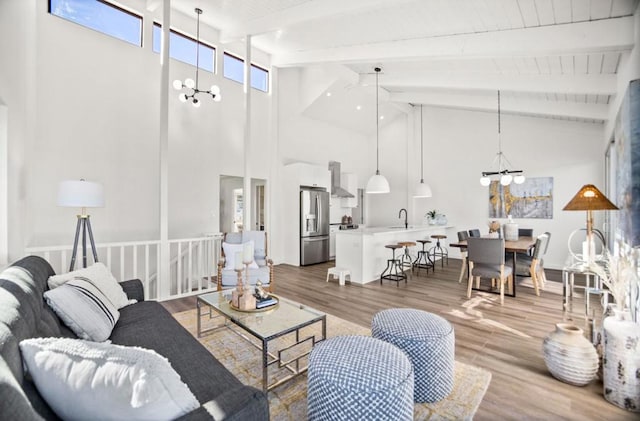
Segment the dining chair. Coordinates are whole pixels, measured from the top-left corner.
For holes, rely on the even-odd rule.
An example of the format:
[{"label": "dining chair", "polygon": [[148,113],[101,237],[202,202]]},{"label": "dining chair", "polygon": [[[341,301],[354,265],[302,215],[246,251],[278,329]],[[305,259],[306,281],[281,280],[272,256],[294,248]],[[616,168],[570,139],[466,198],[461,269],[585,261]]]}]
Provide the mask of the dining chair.
[{"label": "dining chair", "polygon": [[472,237],[467,240],[467,246],[469,266],[469,277],[468,282],[467,297],[471,298],[471,292],[474,278],[476,282],[476,288],[479,288],[480,278],[488,278],[498,280],[500,289],[500,304],[503,305],[504,301],[504,286],[505,282],[509,284],[509,292],[513,292],[513,272],[511,266],[505,266],[505,246],[504,239],[484,238],[476,238]]},{"label": "dining chair", "polygon": [[[461,269],[459,277],[459,282],[460,284],[464,276],[465,270],[467,267],[467,251],[465,248],[461,248],[460,251],[462,262]],[[457,234],[459,242],[467,240],[469,237],[469,235],[467,231],[459,231]]]},{"label": "dining chair", "polygon": [[479,229],[472,229],[468,231],[469,233],[469,237],[472,237],[477,238],[481,237],[481,234]]},{"label": "dining chair", "polygon": [[544,252],[548,245],[549,237],[546,233],[537,237],[532,257],[526,254],[518,255],[517,258],[517,264],[516,273],[522,273],[526,276],[530,276],[533,284],[536,295],[540,296],[539,289],[544,289],[544,285],[546,281],[542,259]]},{"label": "dining chair", "polygon": [[530,228],[519,228],[518,231],[518,236],[521,237],[532,237],[534,236],[533,233],[534,230]]}]

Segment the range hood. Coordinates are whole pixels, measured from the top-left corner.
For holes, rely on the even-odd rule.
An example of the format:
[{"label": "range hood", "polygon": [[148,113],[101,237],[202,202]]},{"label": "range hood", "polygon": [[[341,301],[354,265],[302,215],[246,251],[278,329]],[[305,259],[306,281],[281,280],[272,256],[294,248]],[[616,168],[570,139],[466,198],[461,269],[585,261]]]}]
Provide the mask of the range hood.
[{"label": "range hood", "polygon": [[328,169],[331,171],[331,195],[336,196],[342,198],[352,198],[355,196],[349,192],[341,187],[341,166],[340,162],[333,161],[329,161]]}]

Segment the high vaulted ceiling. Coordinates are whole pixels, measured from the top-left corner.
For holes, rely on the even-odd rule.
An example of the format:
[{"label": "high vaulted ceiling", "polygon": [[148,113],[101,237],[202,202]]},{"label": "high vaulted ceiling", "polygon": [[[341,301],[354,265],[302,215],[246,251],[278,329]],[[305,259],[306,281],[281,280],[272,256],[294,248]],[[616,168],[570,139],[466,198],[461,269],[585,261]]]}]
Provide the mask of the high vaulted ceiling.
[{"label": "high vaulted ceiling", "polygon": [[[374,86],[373,67],[381,66],[380,87],[389,92],[388,99],[394,102],[494,111],[496,107],[496,90],[501,89],[502,111],[509,113],[600,123],[608,118],[608,105],[616,91],[616,74],[634,45],[634,13],[638,7],[638,0],[181,0],[172,2],[173,7],[188,15],[197,7],[204,9],[203,22],[220,29],[222,42],[238,40],[252,34],[252,43],[272,56],[272,65],[281,67],[338,64],[345,66],[355,75],[356,87]],[[332,95],[344,95],[348,101],[353,84],[344,84],[344,92],[334,91]]]}]

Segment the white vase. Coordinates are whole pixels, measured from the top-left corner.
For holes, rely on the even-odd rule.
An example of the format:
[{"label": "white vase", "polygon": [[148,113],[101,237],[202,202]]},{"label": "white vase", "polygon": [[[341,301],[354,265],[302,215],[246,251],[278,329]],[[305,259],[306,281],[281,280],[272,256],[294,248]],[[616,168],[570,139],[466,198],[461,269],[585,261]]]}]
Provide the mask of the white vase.
[{"label": "white vase", "polygon": [[605,399],[617,406],[633,412],[640,412],[640,325],[632,321],[629,311],[621,312],[614,308],[614,315],[605,318],[603,323],[604,341],[603,373],[604,395]]},{"label": "white vase", "polygon": [[599,365],[598,356],[594,347],[583,335],[583,330],[574,325],[566,323],[558,323],[555,330],[545,337],[543,344],[543,356],[548,369],[554,377],[566,383],[578,386],[583,386],[589,383],[595,376]]}]

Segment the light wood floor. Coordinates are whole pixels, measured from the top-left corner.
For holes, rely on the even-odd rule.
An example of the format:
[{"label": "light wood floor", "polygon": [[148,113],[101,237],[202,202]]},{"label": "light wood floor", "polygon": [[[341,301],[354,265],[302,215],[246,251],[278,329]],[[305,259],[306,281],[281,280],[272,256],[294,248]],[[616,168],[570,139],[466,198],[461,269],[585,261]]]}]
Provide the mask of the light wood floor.
[{"label": "light wood floor", "polygon": [[[394,307],[407,307],[420,309],[441,315],[454,325],[456,340],[456,360],[485,368],[492,373],[491,384],[476,415],[475,420],[555,420],[562,419],[585,420],[639,420],[638,414],[633,414],[609,404],[602,396],[602,381],[595,380],[585,387],[575,387],[556,380],[548,373],[542,355],[542,343],[545,336],[555,328],[555,324],[563,320],[561,286],[560,282],[549,282],[548,288],[538,298],[531,287],[518,286],[516,298],[506,297],[504,306],[500,306],[497,295],[487,294],[480,304],[470,310],[463,306],[467,301],[465,280],[461,285],[457,282],[460,266],[460,260],[450,259],[444,270],[438,266],[435,272],[416,274],[406,284],[385,281],[384,286],[376,282],[364,286],[352,285],[339,286],[337,282],[325,282],[327,268],[334,263],[321,264],[303,268],[284,265],[275,267],[275,293],[369,328],[373,314],[383,309]],[[166,302],[165,306],[172,312],[195,308],[195,299],[192,297]],[[547,271],[549,279],[561,280],[558,271]],[[576,325],[584,328],[584,320],[577,315],[573,318]],[[577,301],[574,309],[583,310],[581,301]],[[472,297],[482,297],[473,290]]]}]

